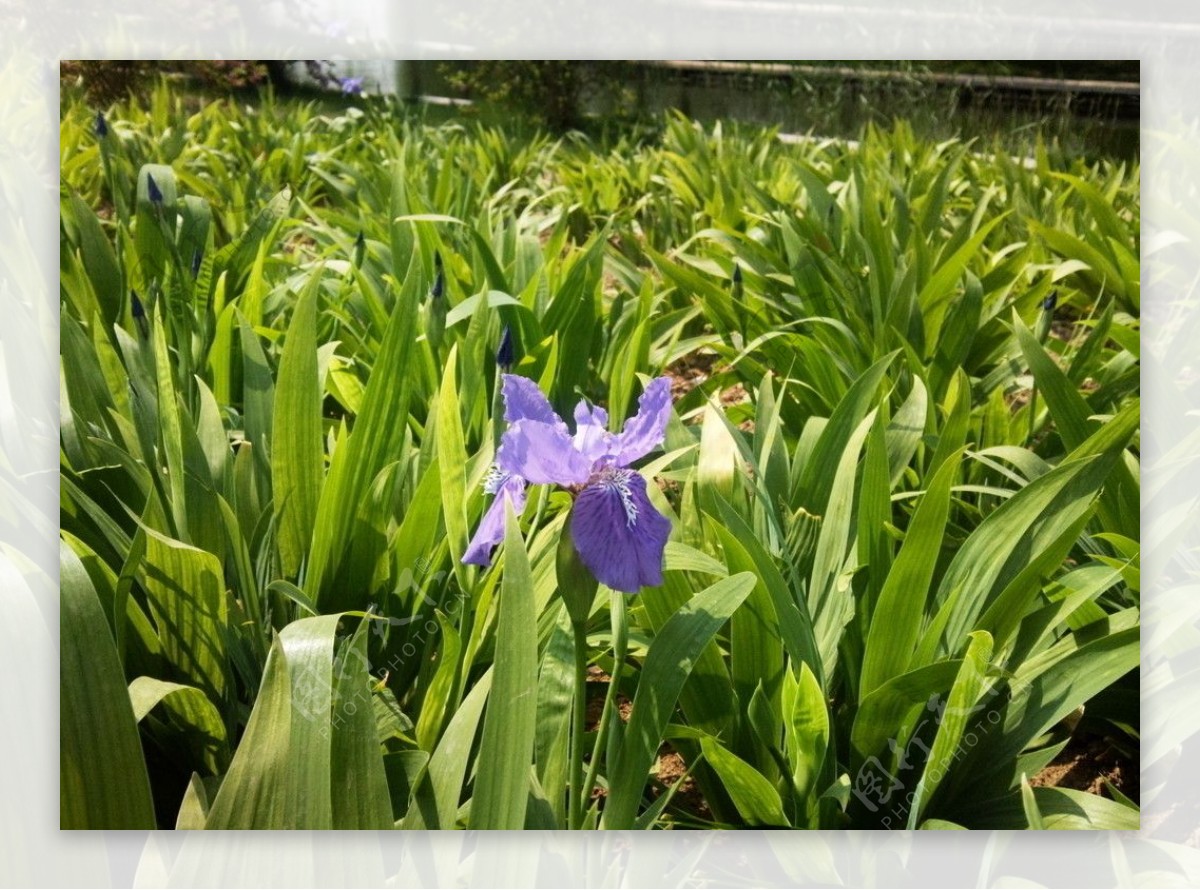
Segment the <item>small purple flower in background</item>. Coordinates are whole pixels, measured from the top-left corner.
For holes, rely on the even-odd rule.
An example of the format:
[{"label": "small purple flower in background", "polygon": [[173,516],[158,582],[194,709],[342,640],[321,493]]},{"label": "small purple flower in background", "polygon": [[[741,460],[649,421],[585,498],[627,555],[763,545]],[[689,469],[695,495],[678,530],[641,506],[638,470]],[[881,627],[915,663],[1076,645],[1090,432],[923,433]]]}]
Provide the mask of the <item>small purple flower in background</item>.
[{"label": "small purple flower in background", "polygon": [[102,112],[98,111],[95,118],[94,125],[94,131],[97,138],[104,139],[108,134],[108,127],[104,116]]},{"label": "small purple flower in background", "polygon": [[615,590],[633,594],[643,587],[661,585],[663,551],[671,529],[670,521],[655,509],[646,494],[646,481],[628,465],[662,444],[671,406],[669,377],[652,380],[640,398],[638,412],[617,435],[607,431],[608,412],[581,400],[575,410],[576,429],[573,436],[532,380],[513,375],[503,375],[504,419],[510,425],[502,438],[495,467],[485,484],[485,491],[496,494],[463,558],[463,562],[487,566],[492,549],[503,539],[504,497],[512,501],[515,514],[525,507],[525,483],[560,485],[576,495],[569,528],[579,558],[597,580]]},{"label": "small purple flower in background", "polygon": [[339,79],[342,93],[346,95],[360,95],[363,91],[364,78],[360,77],[345,77]]},{"label": "small purple flower in background", "polygon": [[163,195],[153,176],[147,173],[147,191],[150,202],[154,204],[162,204],[163,200]]}]

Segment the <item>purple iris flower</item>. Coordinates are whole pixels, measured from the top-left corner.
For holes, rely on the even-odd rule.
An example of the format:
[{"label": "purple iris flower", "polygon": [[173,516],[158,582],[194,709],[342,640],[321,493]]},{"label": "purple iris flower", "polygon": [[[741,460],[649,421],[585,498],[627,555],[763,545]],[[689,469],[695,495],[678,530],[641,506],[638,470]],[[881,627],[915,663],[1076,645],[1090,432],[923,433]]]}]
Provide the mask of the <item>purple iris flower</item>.
[{"label": "purple iris flower", "polygon": [[348,95],[356,95],[362,93],[364,80],[362,77],[345,77],[340,79],[340,84],[343,94]]},{"label": "purple iris flower", "polygon": [[503,375],[502,389],[506,408],[504,418],[509,425],[500,442],[496,464],[485,483],[485,491],[498,495],[485,514],[462,561],[487,567],[493,548],[504,538],[504,501],[507,496],[518,515],[525,507],[527,483],[560,485],[576,495],[569,531],[580,559],[597,580],[617,591],[636,593],[641,587],[661,585],[663,551],[671,530],[670,521],[656,510],[647,496],[645,479],[629,465],[663,443],[671,405],[669,377],[653,379],[640,397],[638,413],[616,434],[607,431],[608,413],[581,400],[575,410],[576,429],[573,435],[532,380],[515,375]]}]

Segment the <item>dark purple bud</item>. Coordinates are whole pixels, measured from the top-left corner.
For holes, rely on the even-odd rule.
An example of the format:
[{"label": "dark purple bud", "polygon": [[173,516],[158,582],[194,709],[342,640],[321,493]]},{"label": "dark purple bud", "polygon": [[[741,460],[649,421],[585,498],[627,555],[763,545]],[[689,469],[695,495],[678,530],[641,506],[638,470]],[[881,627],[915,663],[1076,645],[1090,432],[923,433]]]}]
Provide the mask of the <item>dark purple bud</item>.
[{"label": "dark purple bud", "polygon": [[742,284],[742,272],[740,267],[741,266],[735,263],[732,274],[732,283],[734,287]]},{"label": "dark purple bud", "polygon": [[1053,290],[1042,302],[1042,309],[1046,312],[1053,312],[1056,307],[1058,298],[1056,290]]},{"label": "dark purple bud", "polygon": [[191,274],[194,279],[198,277],[202,261],[202,252],[198,249],[194,251],[191,264]]},{"label": "dark purple bud", "polygon": [[161,204],[163,201],[163,195],[153,177],[148,172],[147,177],[147,187],[149,199],[153,204]]},{"label": "dark purple bud", "polygon": [[443,263],[439,252],[435,252],[434,260],[435,272],[435,278],[430,293],[431,297],[435,300],[440,300],[444,292],[444,274]]},{"label": "dark purple bud", "polygon": [[496,363],[503,371],[507,372],[513,365],[515,361],[515,351],[513,338],[511,329],[509,325],[505,325],[500,339],[496,354]]},{"label": "dark purple bud", "polygon": [[103,113],[98,111],[95,118],[94,127],[94,131],[96,136],[101,139],[105,138],[108,134],[108,127]]},{"label": "dark purple bud", "polygon": [[144,307],[136,291],[131,289],[131,313],[137,328],[142,337],[148,336],[148,324]]}]

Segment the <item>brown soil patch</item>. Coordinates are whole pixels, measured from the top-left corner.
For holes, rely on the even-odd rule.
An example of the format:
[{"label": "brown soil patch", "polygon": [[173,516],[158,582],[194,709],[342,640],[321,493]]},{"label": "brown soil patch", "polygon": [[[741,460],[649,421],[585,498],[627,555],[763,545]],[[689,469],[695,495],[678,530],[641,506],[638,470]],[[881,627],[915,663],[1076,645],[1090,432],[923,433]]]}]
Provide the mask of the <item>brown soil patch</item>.
[{"label": "brown soil patch", "polygon": [[[609,686],[612,677],[595,665],[589,665],[587,672],[587,703],[585,711],[585,727],[588,732],[595,732],[598,728]],[[628,722],[633,703],[623,694],[618,692],[616,699],[617,713],[622,722]]]},{"label": "brown soil patch", "polygon": [[1031,785],[1037,787],[1062,787],[1110,797],[1104,781],[1109,782],[1122,794],[1137,803],[1140,796],[1140,775],[1136,761],[1128,757],[1107,737],[1087,735],[1074,737],[1055,760],[1029,781]]},{"label": "brown soil patch", "polygon": [[667,367],[664,373],[671,378],[671,392],[673,401],[678,401],[711,377],[713,368],[719,357],[714,353],[697,352],[680,358]]},{"label": "brown soil patch", "polygon": [[1051,323],[1050,331],[1050,335],[1065,343],[1069,343],[1075,338],[1077,331],[1077,327],[1073,321],[1060,320],[1056,320]]},{"label": "brown soil patch", "polygon": [[671,806],[677,806],[699,818],[708,820],[712,818],[711,811],[691,776],[684,777],[687,770],[687,765],[681,756],[667,743],[663,743],[653,772],[663,785],[664,789],[651,788],[655,799],[677,784]]}]

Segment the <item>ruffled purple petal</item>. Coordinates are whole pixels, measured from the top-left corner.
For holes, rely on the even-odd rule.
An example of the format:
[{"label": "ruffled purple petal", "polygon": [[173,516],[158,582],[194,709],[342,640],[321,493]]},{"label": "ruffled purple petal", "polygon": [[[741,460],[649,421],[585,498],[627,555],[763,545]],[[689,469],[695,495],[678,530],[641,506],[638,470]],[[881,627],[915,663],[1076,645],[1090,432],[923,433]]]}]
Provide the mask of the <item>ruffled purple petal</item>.
[{"label": "ruffled purple petal", "polygon": [[518,375],[504,374],[502,378],[502,392],[505,402],[505,410],[504,419],[509,423],[525,420],[535,421],[560,427],[565,431],[566,425],[553,409],[549,401],[532,380]]},{"label": "ruffled purple petal", "polygon": [[574,447],[587,457],[592,464],[609,457],[616,444],[616,437],[607,431],[608,417],[607,412],[601,407],[592,407],[585,401],[580,401],[575,410],[576,431],[573,438]]},{"label": "ruffled purple petal", "polygon": [[520,476],[535,484],[556,484],[567,486],[585,483],[591,474],[592,461],[576,448],[564,425],[557,425],[531,420],[517,420],[503,434],[496,461],[502,471]]},{"label": "ruffled purple petal", "polygon": [[577,496],[571,519],[571,532],[575,547],[583,563],[600,582],[617,591],[635,593],[645,586],[662,585],[663,551],[671,530],[671,522],[656,510],[648,499],[645,480],[633,470],[610,469],[601,472]]},{"label": "ruffled purple petal", "polygon": [[506,498],[512,503],[514,513],[519,516],[523,512],[526,502],[526,484],[524,479],[509,473],[499,476],[499,481],[490,480],[486,490],[495,490],[496,496],[483,517],[462,558],[462,562],[486,567],[490,565],[492,550],[504,539],[505,503]]},{"label": "ruffled purple petal", "polygon": [[627,420],[621,433],[616,436],[617,441],[613,456],[617,466],[627,466],[660,445],[664,439],[671,408],[670,377],[661,377],[649,382],[639,400],[639,410],[635,416]]}]

